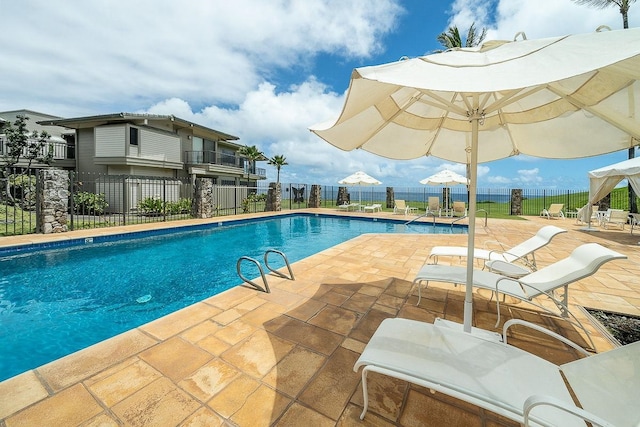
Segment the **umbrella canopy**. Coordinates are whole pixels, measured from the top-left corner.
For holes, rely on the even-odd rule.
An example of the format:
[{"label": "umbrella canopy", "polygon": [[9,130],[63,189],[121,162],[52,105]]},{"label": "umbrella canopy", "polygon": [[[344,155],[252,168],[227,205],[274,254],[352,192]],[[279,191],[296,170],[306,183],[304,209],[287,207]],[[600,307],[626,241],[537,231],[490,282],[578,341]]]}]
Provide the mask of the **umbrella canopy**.
[{"label": "umbrella canopy", "polygon": [[[469,179],[454,172],[449,170],[443,170],[431,176],[420,181],[420,183],[425,185],[440,186],[448,187],[453,186],[460,184],[469,185]],[[449,204],[449,195],[446,191],[446,199],[444,204],[447,211],[450,209]]]},{"label": "umbrella canopy", "polygon": [[[331,144],[344,150],[362,149],[387,158],[410,159],[431,155],[447,160],[470,165],[468,260],[473,260],[475,225],[477,164],[520,154],[549,158],[566,159],[592,156],[630,148],[640,142],[640,122],[635,112],[640,102],[640,29],[623,30],[532,40],[488,42],[477,48],[465,48],[377,66],[358,68],[353,71],[347,96],[341,115],[336,121],[313,126],[311,130]],[[471,332],[473,263],[468,261],[464,317],[464,331]]]},{"label": "umbrella canopy", "polygon": [[441,185],[448,186],[452,186],[460,184],[469,185],[469,179],[454,172],[449,170],[443,170],[431,176],[420,181],[420,184],[437,186]]},{"label": "umbrella canopy", "polygon": [[361,186],[365,186],[378,185],[382,184],[381,182],[362,171],[359,171],[337,182],[340,184],[351,186],[359,186],[359,202],[361,205]]}]

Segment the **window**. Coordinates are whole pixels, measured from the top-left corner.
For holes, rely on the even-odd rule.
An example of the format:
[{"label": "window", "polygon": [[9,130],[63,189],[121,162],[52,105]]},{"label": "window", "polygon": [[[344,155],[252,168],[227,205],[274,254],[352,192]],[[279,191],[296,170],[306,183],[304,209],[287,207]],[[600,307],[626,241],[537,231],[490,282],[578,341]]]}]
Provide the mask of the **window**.
[{"label": "window", "polygon": [[134,127],[130,127],[129,144],[132,145],[138,146],[139,140],[139,129]]}]

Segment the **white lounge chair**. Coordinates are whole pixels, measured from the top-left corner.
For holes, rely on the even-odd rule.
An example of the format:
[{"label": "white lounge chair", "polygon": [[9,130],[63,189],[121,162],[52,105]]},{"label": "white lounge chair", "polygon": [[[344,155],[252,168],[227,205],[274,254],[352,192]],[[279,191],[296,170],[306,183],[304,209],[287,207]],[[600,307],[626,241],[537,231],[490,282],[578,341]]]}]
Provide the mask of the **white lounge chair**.
[{"label": "white lounge chair", "polygon": [[442,212],[441,210],[440,201],[439,197],[428,197],[428,205],[427,212],[425,213],[429,214],[430,213],[434,215],[441,216]]},{"label": "white lounge chair", "polygon": [[412,213],[417,212],[417,208],[408,206],[405,201],[406,200],[398,199],[394,201],[394,209],[393,213],[396,214],[402,214],[406,215]]},{"label": "white lounge chair", "polygon": [[[376,372],[413,383],[467,402],[528,426],[585,426],[584,419],[597,426],[640,426],[640,413],[638,407],[640,360],[640,342],[567,363],[559,366],[537,356],[506,343],[508,325],[505,323],[504,342],[490,341],[466,332],[408,319],[395,318],[383,320],[353,367],[356,373],[361,366],[364,403],[364,410],[359,418],[363,419],[368,409],[367,372]],[[572,397],[573,392],[581,407],[577,406]]]},{"label": "white lounge chair", "polygon": [[[568,231],[555,226],[544,226],[534,236],[515,246],[507,250],[503,248],[502,251],[474,248],[474,258],[486,261],[493,261],[497,260],[511,263],[519,261],[525,264],[530,270],[536,270],[535,251],[547,245],[557,235]],[[467,247],[451,246],[437,246],[432,249],[428,259],[437,264],[439,256],[448,256],[467,257]]]},{"label": "white lounge chair", "polygon": [[543,209],[543,210],[540,214],[540,216],[546,216],[548,220],[549,219],[554,218],[565,218],[564,214],[562,210],[564,208],[564,204],[551,204],[549,208],[550,209]]},{"label": "white lounge chair", "polygon": [[620,226],[623,231],[624,227],[628,220],[629,212],[627,211],[616,209],[608,209],[601,221],[601,226],[606,229],[611,225],[616,225]]},{"label": "white lounge chair", "polygon": [[[497,294],[507,295],[532,304],[550,313],[557,314],[545,306],[535,301],[536,297],[545,296],[550,298],[559,310],[562,317],[572,316],[572,322],[582,329],[587,332],[582,324],[568,309],[568,285],[576,281],[594,274],[604,263],[617,259],[627,259],[625,255],[615,252],[596,243],[586,243],[573,250],[570,256],[517,279],[512,278],[492,272],[481,270],[474,270],[473,277],[473,287],[492,291],[496,296],[498,319],[496,325],[500,322],[500,306]],[[451,266],[431,264],[426,264],[420,269],[413,282],[418,288],[418,305],[421,300],[421,283],[431,281],[458,284],[466,284],[467,274],[465,266]],[[562,299],[558,298],[555,293],[559,288],[564,288]],[[494,261],[500,263],[503,261]]]},{"label": "white lounge chair", "polygon": [[452,212],[452,216],[455,217],[466,217],[468,213],[467,208],[465,202],[459,201],[454,201],[453,203]]},{"label": "white lounge chair", "polygon": [[360,205],[357,203],[345,203],[343,204],[338,206],[339,209],[345,211],[353,211],[358,210],[358,209]]},{"label": "white lounge chair", "polygon": [[371,211],[372,213],[377,212],[382,212],[382,205],[380,204],[373,204],[371,205],[367,205],[363,207],[364,212],[366,212]]}]

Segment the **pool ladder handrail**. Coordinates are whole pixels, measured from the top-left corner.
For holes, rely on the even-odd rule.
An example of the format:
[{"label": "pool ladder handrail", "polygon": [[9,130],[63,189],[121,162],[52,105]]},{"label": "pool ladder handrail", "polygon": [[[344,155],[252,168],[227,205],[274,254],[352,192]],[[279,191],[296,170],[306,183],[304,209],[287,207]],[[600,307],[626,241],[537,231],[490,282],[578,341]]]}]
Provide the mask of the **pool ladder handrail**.
[{"label": "pool ladder handrail", "polygon": [[[238,259],[236,266],[238,276],[245,282],[249,284],[258,290],[266,293],[270,293],[270,290],[266,276],[260,263],[253,258],[247,256],[243,256]],[[283,252],[273,249],[268,249],[264,255],[264,262],[268,270],[283,278],[291,280],[295,280],[290,264],[286,256]],[[243,261],[248,261],[253,263],[257,266],[264,284],[264,287],[261,286],[244,276],[241,271],[241,265]],[[289,272],[289,276],[276,270],[269,265],[268,260],[268,253],[275,253],[281,255]]]},{"label": "pool ladder handrail", "polygon": [[[485,221],[484,227],[487,227],[488,219],[488,212],[484,209],[480,209],[476,211],[476,214],[479,213],[483,212]],[[453,224],[463,219],[468,218],[467,214],[463,216],[455,219],[451,222],[451,227],[453,227]]]},{"label": "pool ladder handrail", "polygon": [[416,221],[421,218],[431,216],[429,215],[433,216],[433,224],[435,227],[436,223],[436,215],[432,212],[428,212],[424,214],[422,214],[404,223],[404,225],[408,225],[413,222]]}]

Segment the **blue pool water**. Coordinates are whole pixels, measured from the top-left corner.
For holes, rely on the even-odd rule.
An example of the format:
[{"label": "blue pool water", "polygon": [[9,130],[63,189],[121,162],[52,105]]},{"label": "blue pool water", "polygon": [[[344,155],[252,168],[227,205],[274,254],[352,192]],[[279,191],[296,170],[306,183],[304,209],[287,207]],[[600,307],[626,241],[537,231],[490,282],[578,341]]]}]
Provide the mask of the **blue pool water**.
[{"label": "blue pool water", "polygon": [[[242,256],[252,257],[262,264],[265,251],[271,248],[284,252],[291,263],[364,233],[412,232],[427,233],[466,233],[466,227],[419,225],[405,226],[401,222],[352,220],[328,216],[302,215],[285,216],[233,225],[187,228],[183,231],[129,238],[103,242],[94,241],[55,249],[19,251],[0,257],[0,381],[11,377],[138,326],[240,284],[236,271],[236,262]],[[247,278],[259,277],[259,271],[249,263],[242,263],[242,273]],[[284,267],[282,260],[277,256],[269,256],[269,263],[274,268]]]}]

